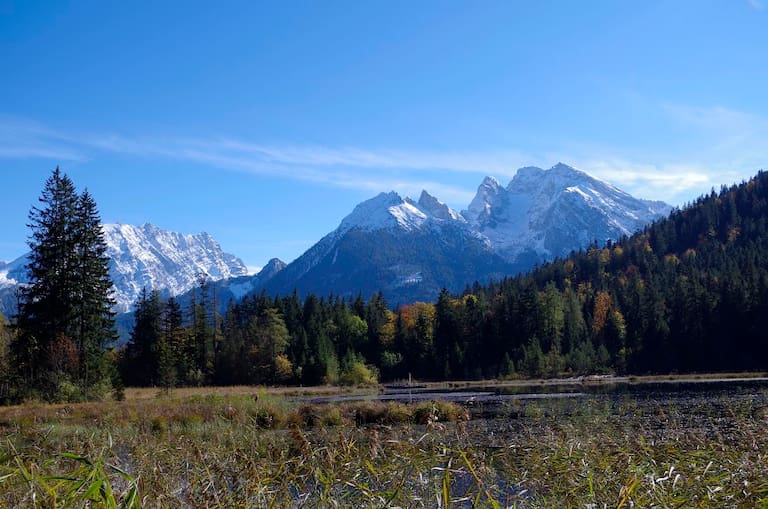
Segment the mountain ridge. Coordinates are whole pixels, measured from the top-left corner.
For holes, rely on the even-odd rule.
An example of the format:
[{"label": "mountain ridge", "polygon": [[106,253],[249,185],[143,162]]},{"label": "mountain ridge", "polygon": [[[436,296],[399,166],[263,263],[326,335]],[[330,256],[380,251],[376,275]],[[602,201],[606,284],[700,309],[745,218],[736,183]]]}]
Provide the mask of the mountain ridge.
[{"label": "mountain ridge", "polygon": [[512,263],[522,263],[532,256],[544,260],[567,255],[572,249],[584,247],[594,240],[601,242],[629,235],[653,220],[669,213],[673,208],[662,202],[638,199],[610,184],[565,164],[559,163],[548,170],[530,166],[520,169],[505,188],[493,177],[485,177],[469,207],[461,213],[475,229],[487,238],[497,252]]},{"label": "mountain ridge", "polygon": [[[112,259],[111,270],[119,299],[118,311],[128,311],[143,287],[159,289],[164,296],[182,296],[200,284],[200,275],[215,286],[219,303],[261,291],[284,294],[295,291],[349,296],[381,290],[392,305],[434,298],[443,287],[455,292],[476,281],[483,282],[526,271],[535,265],[609,239],[616,240],[667,214],[673,208],[662,202],[638,199],[610,184],[561,162],[546,170],[533,166],[521,167],[505,187],[492,175],[484,178],[467,208],[459,213],[423,189],[417,201],[393,191],[381,193],[358,204],[334,229],[289,264],[273,258],[257,275],[248,275],[244,264],[235,256],[225,252],[208,233],[188,235],[165,231],[149,223],[135,226],[116,223],[103,226]],[[23,264],[18,259],[0,266],[0,299],[10,302],[9,289]]]},{"label": "mountain ridge", "polygon": [[[144,223],[138,226],[121,223],[109,223],[101,225],[110,259],[109,270],[114,285],[115,311],[121,313],[131,309],[143,288],[157,289],[165,296],[182,294],[195,286],[200,275],[216,280],[247,276],[247,268],[239,258],[222,250],[218,242],[209,233],[185,234],[162,229],[150,223]],[[10,308],[15,287],[28,281],[25,267],[28,262],[28,253],[0,267],[0,306],[7,312]]]},{"label": "mountain ridge", "polygon": [[432,299],[443,286],[454,292],[476,281],[482,282],[528,270],[534,265],[588,246],[593,241],[615,240],[630,234],[671,211],[672,207],[662,202],[638,199],[610,184],[565,164],[559,163],[547,171],[534,166],[521,168],[505,188],[495,177],[485,177],[466,210],[458,213],[424,190],[417,201],[394,192],[383,192],[359,204],[340,222],[339,227],[325,236],[261,288],[269,293],[291,293],[294,289],[322,294],[351,295],[381,290],[392,304]]}]

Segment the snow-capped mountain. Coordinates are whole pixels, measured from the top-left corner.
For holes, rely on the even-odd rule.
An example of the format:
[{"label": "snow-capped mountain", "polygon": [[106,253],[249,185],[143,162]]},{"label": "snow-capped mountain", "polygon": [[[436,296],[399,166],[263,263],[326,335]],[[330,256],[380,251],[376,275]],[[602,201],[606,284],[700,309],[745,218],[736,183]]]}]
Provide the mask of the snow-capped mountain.
[{"label": "snow-capped mountain", "polygon": [[671,207],[663,202],[640,200],[603,181],[597,179],[584,172],[561,163],[548,170],[534,167],[521,168],[505,189],[493,177],[487,177],[479,187],[476,196],[462,214],[474,229],[488,239],[494,251],[510,262],[522,266],[568,254],[572,250],[585,247],[595,240],[599,243],[629,235],[671,211]]},{"label": "snow-capped mountain", "polygon": [[180,295],[196,285],[201,276],[213,281],[247,275],[247,269],[243,261],[231,254],[223,252],[218,242],[206,232],[190,235],[163,230],[151,224],[146,223],[138,227],[124,224],[106,224],[103,229],[110,259],[110,274],[114,284],[118,311],[128,311],[144,287],[156,289],[167,295]]},{"label": "snow-capped mountain", "polygon": [[[208,234],[186,235],[164,231],[153,226],[105,225],[104,230],[112,260],[110,267],[120,311],[129,310],[144,285],[186,299],[202,274],[213,283],[218,304],[260,291],[285,294],[298,290],[303,294],[354,296],[361,292],[364,298],[381,289],[391,305],[419,300],[433,301],[443,287],[455,292],[476,281],[483,282],[526,271],[538,263],[588,246],[593,241],[603,242],[628,235],[672,210],[666,203],[637,199],[609,184],[562,163],[548,170],[534,167],[521,168],[505,188],[494,177],[486,177],[466,210],[459,213],[423,190],[418,202],[393,192],[383,193],[358,205],[335,229],[289,265],[273,258],[258,275],[249,276],[242,261],[224,252]],[[22,280],[24,259],[0,266],[0,304],[12,301],[14,283]]]},{"label": "snow-capped mountain", "polygon": [[463,217],[424,191],[418,202],[402,197],[395,192],[383,193],[359,205],[343,220],[338,228],[326,236],[267,283],[264,288],[271,293],[289,293],[296,287],[303,293],[329,294],[352,296],[361,293],[367,297],[380,289],[392,304],[420,300],[433,299],[443,286],[453,290],[461,290],[466,283],[505,275],[511,267],[492,251],[487,241],[470,228]]},{"label": "snow-capped mountain", "polygon": [[393,192],[381,194],[359,205],[344,219],[336,230],[327,235],[263,286],[270,293],[287,293],[297,289],[318,294],[355,295],[359,292],[366,296],[381,289],[391,304],[420,300],[434,300],[441,288],[459,291],[475,281],[486,281],[526,271],[536,264],[587,246],[594,241],[602,242],[628,235],[668,213],[672,208],[665,203],[637,199],[609,184],[564,164],[559,164],[548,170],[534,167],[521,168],[505,188],[494,177],[485,177],[468,208],[460,214],[424,191],[417,202]]},{"label": "snow-capped mountain", "polygon": [[[108,250],[110,275],[114,284],[115,312],[125,312],[130,310],[143,288],[156,289],[165,295],[179,295],[197,285],[199,275],[213,281],[247,275],[246,265],[238,258],[223,251],[218,243],[207,233],[189,235],[163,230],[149,223],[139,226],[120,224],[103,224],[103,231]],[[29,262],[25,255],[0,268],[0,288],[5,287],[0,292],[11,293],[17,284],[28,282],[24,266]]]}]

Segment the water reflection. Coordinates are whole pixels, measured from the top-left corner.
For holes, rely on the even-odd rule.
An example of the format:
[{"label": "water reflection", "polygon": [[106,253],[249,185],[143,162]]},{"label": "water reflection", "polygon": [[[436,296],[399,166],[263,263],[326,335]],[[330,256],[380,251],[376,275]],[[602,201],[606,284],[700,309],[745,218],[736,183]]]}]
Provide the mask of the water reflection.
[{"label": "water reflection", "polygon": [[700,398],[712,399],[748,397],[768,392],[768,378],[710,379],[636,381],[629,379],[601,378],[596,381],[592,379],[570,379],[562,382],[506,383],[472,384],[465,387],[448,386],[442,387],[401,385],[385,387],[384,391],[378,394],[356,394],[316,397],[309,399],[310,403],[331,403],[355,401],[390,401],[406,403],[441,400],[463,404],[468,406],[504,404],[518,400],[550,400],[578,398],[603,399],[618,401],[630,399],[646,400],[653,399],[658,400]]}]

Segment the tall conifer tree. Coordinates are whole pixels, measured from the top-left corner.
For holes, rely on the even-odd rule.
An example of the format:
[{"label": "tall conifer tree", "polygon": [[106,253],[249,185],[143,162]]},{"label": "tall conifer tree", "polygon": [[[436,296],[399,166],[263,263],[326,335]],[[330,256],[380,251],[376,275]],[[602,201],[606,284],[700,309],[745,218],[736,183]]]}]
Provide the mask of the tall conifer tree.
[{"label": "tall conifer tree", "polygon": [[60,390],[63,381],[79,386],[80,397],[92,397],[92,388],[104,380],[106,373],[101,369],[104,345],[114,337],[110,292],[112,284],[108,272],[106,249],[95,201],[88,192],[79,197],[72,180],[57,168],[47,180],[39,199],[40,207],[32,207],[29,215],[31,234],[28,244],[31,250],[28,269],[29,284],[21,290],[17,323],[19,332],[12,349],[16,368],[23,384],[49,400],[61,397]]},{"label": "tall conifer tree", "polygon": [[86,388],[102,379],[102,356],[105,346],[116,338],[112,308],[115,302],[112,296],[112,282],[109,274],[107,249],[96,204],[91,194],[86,189],[79,198],[76,210],[76,225],[75,229],[76,251],[75,270],[78,277],[75,306],[80,371],[79,376],[81,384]]}]

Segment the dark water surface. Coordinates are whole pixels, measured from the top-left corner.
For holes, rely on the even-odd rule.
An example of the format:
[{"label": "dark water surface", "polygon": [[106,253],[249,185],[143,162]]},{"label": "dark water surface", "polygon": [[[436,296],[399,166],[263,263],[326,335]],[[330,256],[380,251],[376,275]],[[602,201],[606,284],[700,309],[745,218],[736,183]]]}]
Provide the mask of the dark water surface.
[{"label": "dark water surface", "polygon": [[576,380],[565,380],[561,383],[548,381],[544,383],[471,385],[466,387],[437,388],[424,386],[389,386],[378,394],[317,397],[308,400],[312,403],[332,403],[354,401],[392,401],[406,403],[440,400],[454,402],[467,406],[476,417],[489,417],[532,400],[549,401],[568,400],[622,404],[628,401],[682,404],[688,402],[720,404],[748,401],[759,405],[768,403],[768,378],[690,379],[643,381],[605,377],[596,379]]}]

